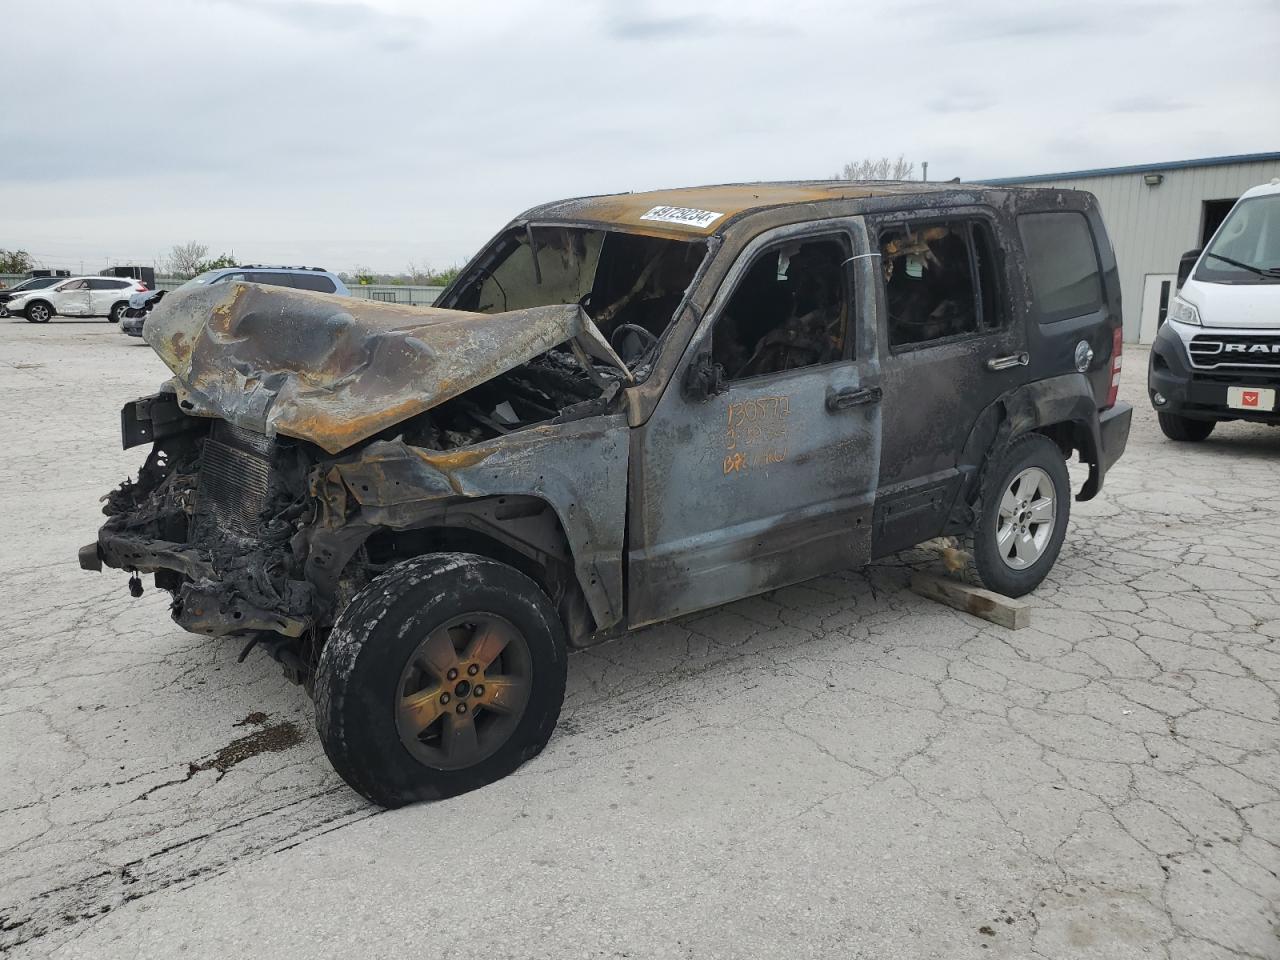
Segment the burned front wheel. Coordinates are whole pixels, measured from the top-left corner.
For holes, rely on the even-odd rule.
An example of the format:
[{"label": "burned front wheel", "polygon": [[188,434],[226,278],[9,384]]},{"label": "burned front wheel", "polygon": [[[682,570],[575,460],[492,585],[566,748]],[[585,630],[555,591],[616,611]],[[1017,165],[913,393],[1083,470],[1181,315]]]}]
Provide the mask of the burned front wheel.
[{"label": "burned front wheel", "polygon": [[566,648],[563,629],[552,603],[536,583],[510,566],[471,554],[430,554],[400,563],[365,587],[343,612],[325,646],[316,674],[317,726],[328,757],[347,783],[371,800],[387,807],[456,795],[500,779],[542,750],[554,729],[563,700],[566,676]]}]

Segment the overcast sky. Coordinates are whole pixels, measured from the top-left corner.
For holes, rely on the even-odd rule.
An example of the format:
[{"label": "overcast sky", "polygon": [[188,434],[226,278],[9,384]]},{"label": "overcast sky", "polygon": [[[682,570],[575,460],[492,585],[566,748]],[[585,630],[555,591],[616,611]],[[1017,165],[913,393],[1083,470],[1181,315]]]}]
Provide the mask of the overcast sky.
[{"label": "overcast sky", "polygon": [[1061,5],[1012,2],[665,2],[330,0],[24,0],[6,5],[3,20],[7,100],[0,122],[0,248],[26,247],[47,265],[98,270],[107,260],[151,262],[175,243],[196,240],[246,260],[403,270],[409,261],[440,267],[463,260],[510,217],[536,202],[576,195],[724,181],[828,177],[849,159],[888,154],[929,161],[930,179],[997,177],[1280,149],[1280,2],[1076,2]]}]

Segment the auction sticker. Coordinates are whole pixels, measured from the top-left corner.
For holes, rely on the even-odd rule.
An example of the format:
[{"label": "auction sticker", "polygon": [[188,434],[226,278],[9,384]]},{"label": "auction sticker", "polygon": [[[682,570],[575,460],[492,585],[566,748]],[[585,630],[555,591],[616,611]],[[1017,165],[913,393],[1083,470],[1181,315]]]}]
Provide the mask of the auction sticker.
[{"label": "auction sticker", "polygon": [[655,221],[673,223],[705,229],[725,214],[718,212],[675,206],[655,206],[642,216],[640,220]]}]

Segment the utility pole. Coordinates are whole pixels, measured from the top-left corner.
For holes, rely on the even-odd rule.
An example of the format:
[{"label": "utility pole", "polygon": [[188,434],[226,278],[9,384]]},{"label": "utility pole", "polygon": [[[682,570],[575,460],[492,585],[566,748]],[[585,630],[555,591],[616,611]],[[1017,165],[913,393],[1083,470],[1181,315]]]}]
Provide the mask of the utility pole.
[{"label": "utility pole", "polygon": [[922,182],[928,182],[928,161],[922,161]]}]

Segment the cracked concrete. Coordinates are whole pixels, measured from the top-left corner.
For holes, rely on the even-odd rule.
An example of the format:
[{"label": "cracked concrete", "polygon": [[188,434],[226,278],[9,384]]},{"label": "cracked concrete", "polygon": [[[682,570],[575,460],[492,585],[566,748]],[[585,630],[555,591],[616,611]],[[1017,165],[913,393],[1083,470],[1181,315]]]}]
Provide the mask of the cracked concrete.
[{"label": "cracked concrete", "polygon": [[1280,958],[1280,620],[1275,583],[1280,572],[1280,431],[1233,423],[1199,446],[1165,442],[1144,402],[1145,353],[1129,347],[1123,394],[1138,406],[1129,448],[1098,502],[1075,506],[1067,543],[1052,578],[1034,595],[1033,627],[1013,633],[924,600],[904,590],[918,553],[738,603],[574,656],[562,725],[542,756],[505,781],[460,799],[386,814],[367,806],[332,774],[312,730],[310,704],[262,654],[236,665],[239,644],[198,639],[173,627],[156,590],[132,601],[123,575],[81,573],[74,554],[99,524],[96,499],[141,461],[118,448],[118,407],[165,377],[151,351],[101,323],[5,323],[0,358],[5,469],[0,476],[0,650],[0,950],[33,957],[400,955],[419,943],[447,957],[798,956],[866,958]]}]

